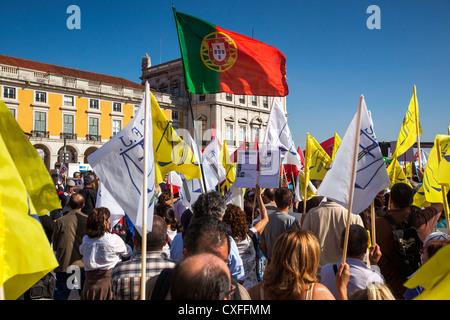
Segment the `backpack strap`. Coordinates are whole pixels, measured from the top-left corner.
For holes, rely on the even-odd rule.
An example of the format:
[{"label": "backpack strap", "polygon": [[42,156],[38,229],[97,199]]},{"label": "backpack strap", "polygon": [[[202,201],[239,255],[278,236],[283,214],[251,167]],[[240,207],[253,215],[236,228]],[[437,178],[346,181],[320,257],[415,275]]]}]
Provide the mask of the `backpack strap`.
[{"label": "backpack strap", "polygon": [[155,286],[152,293],[151,300],[165,300],[169,290],[171,274],[173,269],[171,268],[166,268],[161,271],[156,281]]}]

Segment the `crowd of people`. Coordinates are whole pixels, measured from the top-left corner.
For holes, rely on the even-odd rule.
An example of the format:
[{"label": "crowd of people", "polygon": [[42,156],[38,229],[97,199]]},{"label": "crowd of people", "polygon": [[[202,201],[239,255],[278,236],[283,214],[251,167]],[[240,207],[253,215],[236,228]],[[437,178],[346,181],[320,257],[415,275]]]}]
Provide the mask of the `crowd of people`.
[{"label": "crowd of people", "polygon": [[[432,203],[429,207],[417,208],[412,205],[416,188],[400,183],[380,192],[374,200],[376,211],[375,228],[376,234],[372,235],[372,222],[366,211],[352,215],[347,231],[347,209],[337,203],[318,195],[309,199],[305,205],[294,201],[293,187],[295,182],[281,181],[279,189],[254,187],[246,190],[241,205],[227,204],[221,192],[212,191],[201,194],[191,208],[184,205],[177,187],[163,183],[158,186],[158,198],[154,213],[152,231],[147,233],[146,252],[142,252],[142,237],[126,214],[116,225],[111,226],[110,209],[96,206],[98,179],[93,172],[83,174],[84,188],[75,192],[73,183],[55,184],[63,208],[40,218],[59,264],[51,273],[56,279],[53,300],[67,300],[73,289],[77,289],[81,300],[141,300],[141,285],[145,282],[145,299],[150,300],[346,300],[410,300],[421,293],[422,288],[408,289],[402,285],[420,266],[406,272],[401,268],[401,259],[395,249],[392,224],[406,222],[413,215],[412,227],[417,231],[422,246],[417,253],[424,263],[441,248],[450,242],[450,235],[436,229],[444,214],[442,203]],[[146,259],[146,280],[141,282],[142,258]],[[79,270],[78,277],[71,276],[74,266]],[[343,261],[343,249],[346,244],[346,257]],[[318,187],[321,181],[313,181]],[[375,236],[376,244],[370,241]]]}]

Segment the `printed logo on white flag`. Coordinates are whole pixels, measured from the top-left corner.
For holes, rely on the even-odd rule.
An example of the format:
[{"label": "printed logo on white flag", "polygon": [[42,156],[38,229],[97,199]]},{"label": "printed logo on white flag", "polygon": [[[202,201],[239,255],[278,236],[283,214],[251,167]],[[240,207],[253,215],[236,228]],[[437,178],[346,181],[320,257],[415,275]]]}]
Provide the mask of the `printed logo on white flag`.
[{"label": "printed logo on white flag", "polygon": [[217,138],[218,137],[214,137],[204,150],[202,154],[202,162],[204,175],[207,186],[206,187],[207,191],[214,190],[218,183],[226,179],[226,174],[225,169],[219,159],[220,150]]},{"label": "printed logo on white flag", "polygon": [[[363,98],[361,108],[360,131],[357,135],[358,111],[355,115],[347,130],[330,168],[320,186],[318,190],[319,194],[336,202],[348,209],[349,205],[349,194],[351,179],[353,168],[353,161],[356,151],[357,155],[356,171],[353,200],[351,209],[352,213],[358,214],[370,206],[377,193],[390,186],[390,181],[382,155],[381,150],[377,141],[372,120]],[[355,150],[355,140],[359,138],[358,149]]]},{"label": "printed logo on white flag", "polygon": [[147,177],[148,181],[147,194],[148,211],[147,220],[147,230],[151,230],[153,218],[155,181],[153,146],[152,124],[150,108],[150,92],[146,84],[146,94],[134,118],[128,123],[126,127],[100,148],[88,157],[88,161],[94,171],[104,186],[111,194],[139,231],[142,231],[142,203],[143,174],[144,144],[145,101],[147,96],[148,111],[147,116],[148,133],[147,142],[147,147],[150,152],[147,152],[148,160]]}]

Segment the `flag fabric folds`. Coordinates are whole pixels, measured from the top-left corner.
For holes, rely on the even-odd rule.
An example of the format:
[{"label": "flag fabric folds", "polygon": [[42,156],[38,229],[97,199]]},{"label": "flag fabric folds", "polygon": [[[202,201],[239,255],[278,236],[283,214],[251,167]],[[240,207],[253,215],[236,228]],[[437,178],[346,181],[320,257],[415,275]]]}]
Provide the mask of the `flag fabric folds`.
[{"label": "flag fabric folds", "polygon": [[[318,189],[319,194],[333,200],[348,209],[351,205],[351,213],[358,214],[370,206],[376,195],[382,190],[390,186],[390,182],[379,145],[376,139],[374,128],[370,114],[367,108],[363,97],[361,97],[360,105],[343,138],[332,165]],[[354,187],[354,194],[352,200],[349,190]],[[352,187],[352,177],[355,172],[355,182]],[[353,159],[357,160],[355,169]],[[360,124],[360,130],[358,131],[358,121]],[[359,113],[361,118],[358,119]]]},{"label": "flag fabric folds", "polygon": [[450,291],[450,266],[448,262],[450,254],[450,245],[446,245],[440,249],[405,282],[404,286],[411,289],[420,286],[424,289],[422,293],[415,297],[414,300],[448,300],[449,298],[448,294]]},{"label": "flag fabric folds", "polygon": [[411,185],[409,181],[406,176],[406,175],[398,161],[397,158],[394,158],[387,168],[388,175],[391,181],[391,188],[394,184],[399,183],[403,183],[408,184],[410,187]]},{"label": "flag fabric folds", "polygon": [[[153,128],[158,125],[153,118],[153,109],[160,107],[154,104],[155,100],[151,99],[151,94],[147,83],[144,97],[136,114],[126,127],[100,148],[88,157],[88,161],[94,171],[99,178],[102,184],[102,189],[106,188],[122,209],[129,217],[141,234],[143,225],[142,216],[142,205],[144,172],[148,173],[146,179],[148,179],[147,192],[148,213],[146,222],[149,232],[152,226],[154,205],[156,171],[157,166],[154,156],[154,136],[152,137]],[[143,160],[144,156],[144,145],[149,148],[147,153],[148,159],[148,167],[144,168]],[[144,137],[144,129],[145,119],[147,119],[148,128],[147,132],[148,136]],[[147,108],[152,110],[145,118],[146,99],[148,104]]]},{"label": "flag fabric folds", "polygon": [[6,300],[15,300],[45,275],[58,266],[58,263],[38,217],[46,214],[50,211],[61,207],[53,182],[45,166],[37,152],[19,126],[4,102],[0,100],[0,239],[0,287],[3,287]]},{"label": "flag fabric folds", "polygon": [[396,148],[392,157],[397,157],[401,155],[414,145],[418,136],[423,134],[420,124],[419,119],[419,113],[418,102],[416,92],[416,86],[413,86],[413,95],[411,99],[406,113],[404,117],[399,135],[397,141]]},{"label": "flag fabric folds", "polygon": [[430,203],[443,203],[442,186],[438,182],[438,177],[439,163],[437,145],[439,143],[441,135],[436,135],[435,141],[434,145],[430,151],[426,166],[424,170],[423,185],[425,197],[426,201]]},{"label": "flag fabric folds", "polygon": [[330,157],[316,140],[315,138],[307,133],[307,137],[305,155],[305,171],[307,179],[312,179],[323,180],[325,176],[330,168],[331,164],[331,159]]},{"label": "flag fabric folds", "polygon": [[[282,105],[280,97],[274,97],[272,106],[268,120],[264,142],[261,147],[261,152],[264,153],[268,150],[280,150],[281,154],[281,161],[288,164],[295,164],[299,168],[301,168],[301,159],[295,148],[295,144],[292,137]],[[284,161],[286,157],[288,161]]]},{"label": "flag fabric folds", "polygon": [[438,170],[437,182],[441,185],[443,185],[447,187],[450,187],[450,135],[445,136],[441,135],[440,141],[440,145],[441,157]]},{"label": "flag fabric folds", "polygon": [[42,160],[18,124],[14,117],[11,117],[11,112],[0,98],[0,135],[4,138],[5,148],[0,150],[7,150],[10,154],[29,195],[30,199],[34,206],[39,216],[44,215],[53,210],[61,207],[60,202],[55,190],[55,186],[51,177]]},{"label": "flag fabric folds", "polygon": [[155,166],[156,183],[158,184],[162,182],[165,175],[172,171],[183,173],[187,179],[201,178],[201,172],[198,160],[195,156],[191,148],[180,138],[167,119],[162,111],[153,94],[151,94],[151,103],[153,127],[153,142]]},{"label": "flag fabric folds", "polygon": [[229,153],[227,149],[226,142],[225,140],[222,148],[219,158],[225,170],[225,180],[221,188],[223,194],[227,194],[225,193],[230,189],[234,182],[236,178],[236,169],[235,165],[231,162]]},{"label": "flag fabric folds", "polygon": [[336,153],[340,145],[341,141],[341,140],[338,134],[335,131],[334,142],[332,152],[331,160],[333,161]]},{"label": "flag fabric folds", "polygon": [[234,94],[261,96],[285,96],[289,93],[286,81],[285,55],[276,48],[246,36],[222,28],[192,16],[179,12],[173,9],[183,64],[186,90],[193,94],[226,92]]},{"label": "flag fabric folds", "polygon": [[206,190],[209,191],[214,190],[220,183],[226,179],[226,173],[221,156],[221,153],[217,136],[215,136],[208,145],[207,145],[202,154],[202,159],[203,171],[206,184]]}]

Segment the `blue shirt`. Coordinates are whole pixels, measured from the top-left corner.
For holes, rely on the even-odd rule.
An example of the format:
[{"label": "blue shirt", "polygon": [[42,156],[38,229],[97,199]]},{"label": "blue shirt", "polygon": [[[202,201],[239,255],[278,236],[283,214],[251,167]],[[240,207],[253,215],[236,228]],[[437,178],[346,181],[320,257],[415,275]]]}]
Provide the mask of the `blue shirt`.
[{"label": "blue shirt", "polygon": [[[243,262],[241,258],[236,244],[233,238],[229,236],[230,244],[230,252],[228,256],[228,265],[230,270],[231,276],[235,277],[239,281],[243,280],[245,277]],[[170,252],[170,259],[176,261],[180,261],[183,257],[183,242],[182,233],[178,233],[174,238],[171,245]]]},{"label": "blue shirt", "polygon": [[[349,296],[356,291],[361,289],[365,289],[370,282],[386,284],[384,278],[379,271],[374,270],[367,267],[365,263],[361,260],[352,258],[346,258],[346,262],[350,268],[350,278],[347,287],[347,292]],[[333,264],[328,264],[323,266],[321,270],[321,279],[320,283],[327,287],[335,297],[337,300],[337,295],[336,278],[333,267]],[[340,266],[340,263],[337,264],[337,270]]]}]

